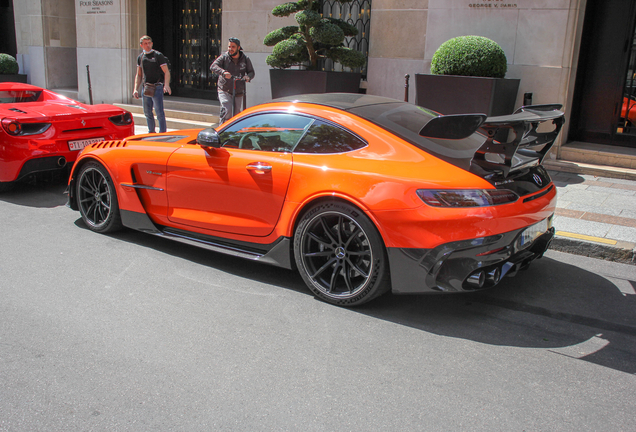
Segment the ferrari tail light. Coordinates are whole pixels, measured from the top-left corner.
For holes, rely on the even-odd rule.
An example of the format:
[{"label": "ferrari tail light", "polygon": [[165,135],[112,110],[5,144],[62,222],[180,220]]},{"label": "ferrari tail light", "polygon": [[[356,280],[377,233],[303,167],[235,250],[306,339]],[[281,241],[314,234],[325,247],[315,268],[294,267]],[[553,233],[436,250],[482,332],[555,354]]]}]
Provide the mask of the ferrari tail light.
[{"label": "ferrari tail light", "polygon": [[132,124],[133,120],[131,113],[126,111],[122,114],[115,116],[109,117],[109,120],[114,124],[118,126],[124,126]]},{"label": "ferrari tail light", "polygon": [[511,203],[518,200],[519,196],[512,191],[504,189],[490,190],[432,190],[422,189],[417,191],[418,196],[427,204],[434,207],[476,207],[491,206]]},{"label": "ferrari tail light", "polygon": [[2,127],[9,135],[16,136],[35,135],[43,133],[52,125],[49,123],[20,123],[17,119],[7,118],[3,118],[2,121]]}]

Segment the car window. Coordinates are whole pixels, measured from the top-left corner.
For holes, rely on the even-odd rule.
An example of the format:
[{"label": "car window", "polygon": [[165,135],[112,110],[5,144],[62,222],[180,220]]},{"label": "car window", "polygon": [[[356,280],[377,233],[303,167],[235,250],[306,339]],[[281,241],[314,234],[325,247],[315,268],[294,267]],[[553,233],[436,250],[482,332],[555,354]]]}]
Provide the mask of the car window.
[{"label": "car window", "polygon": [[365,147],[367,143],[350,132],[336,126],[317,119],[309,128],[307,132],[298,145],[294,150],[295,153],[341,153],[356,150],[360,148]]},{"label": "car window", "polygon": [[10,90],[6,91],[0,91],[0,103],[18,103],[33,102],[38,101],[42,91],[30,90]]},{"label": "car window", "polygon": [[291,151],[303,134],[308,126],[313,122],[313,118],[285,113],[265,113],[248,117],[236,122],[219,134],[222,147],[279,152],[287,152]]}]

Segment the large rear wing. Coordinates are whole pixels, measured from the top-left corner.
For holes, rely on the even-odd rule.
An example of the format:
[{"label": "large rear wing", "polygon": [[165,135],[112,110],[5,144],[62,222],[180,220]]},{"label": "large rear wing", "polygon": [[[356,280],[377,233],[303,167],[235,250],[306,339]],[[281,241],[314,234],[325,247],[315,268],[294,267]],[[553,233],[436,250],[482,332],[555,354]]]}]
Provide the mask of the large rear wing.
[{"label": "large rear wing", "polygon": [[[475,153],[471,162],[471,171],[481,174],[492,173],[501,173],[505,177],[512,171],[522,168],[531,164],[541,164],[552,147],[559,133],[564,122],[564,115],[559,104],[523,106],[511,115],[491,117],[487,117],[483,114],[469,114],[441,116],[433,119],[422,128],[420,135],[433,138],[452,139],[461,139],[466,138],[476,132],[482,132],[486,137],[486,141]],[[545,132],[538,132],[539,125],[550,120],[554,126],[552,130]]]}]

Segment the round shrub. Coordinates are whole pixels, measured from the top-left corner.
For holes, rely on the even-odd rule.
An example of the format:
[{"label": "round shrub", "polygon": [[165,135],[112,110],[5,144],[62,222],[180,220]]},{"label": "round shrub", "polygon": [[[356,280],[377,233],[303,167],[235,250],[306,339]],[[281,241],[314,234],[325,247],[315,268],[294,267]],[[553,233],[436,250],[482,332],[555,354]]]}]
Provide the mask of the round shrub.
[{"label": "round shrub", "polygon": [[503,50],[494,40],[479,36],[460,36],[444,42],[433,55],[431,66],[431,73],[441,75],[453,75],[504,78],[507,71],[507,60]]},{"label": "round shrub", "polygon": [[19,69],[19,65],[14,57],[8,54],[0,53],[0,74],[17,74]]}]

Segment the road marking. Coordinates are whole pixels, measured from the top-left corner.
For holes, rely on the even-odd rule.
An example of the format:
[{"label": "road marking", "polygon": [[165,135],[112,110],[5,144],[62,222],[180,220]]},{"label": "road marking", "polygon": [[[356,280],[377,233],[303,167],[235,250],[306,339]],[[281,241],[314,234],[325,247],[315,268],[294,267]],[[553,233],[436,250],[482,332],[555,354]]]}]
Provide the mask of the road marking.
[{"label": "road marking", "polygon": [[566,237],[584,240],[612,245],[616,245],[618,241],[608,239],[591,236],[579,234],[560,231],[556,231],[556,235]]}]

